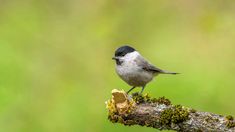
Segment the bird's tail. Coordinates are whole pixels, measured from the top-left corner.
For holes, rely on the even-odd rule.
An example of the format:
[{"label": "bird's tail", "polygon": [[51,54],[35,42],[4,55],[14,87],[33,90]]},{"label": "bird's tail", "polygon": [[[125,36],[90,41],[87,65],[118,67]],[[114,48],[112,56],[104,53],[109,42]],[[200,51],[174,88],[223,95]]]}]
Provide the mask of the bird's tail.
[{"label": "bird's tail", "polygon": [[160,73],[163,74],[173,74],[174,75],[179,74],[181,73],[172,72],[164,70]]}]

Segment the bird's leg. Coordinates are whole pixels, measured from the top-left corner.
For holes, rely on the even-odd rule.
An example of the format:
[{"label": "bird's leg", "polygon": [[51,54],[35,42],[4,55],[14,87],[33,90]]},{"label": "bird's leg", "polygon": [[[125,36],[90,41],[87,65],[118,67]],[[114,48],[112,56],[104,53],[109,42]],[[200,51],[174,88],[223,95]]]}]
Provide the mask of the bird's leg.
[{"label": "bird's leg", "polygon": [[127,94],[135,88],[135,86],[133,87],[129,90],[128,89]]},{"label": "bird's leg", "polygon": [[142,94],[144,90],[145,86],[143,86],[141,91],[140,94]]}]

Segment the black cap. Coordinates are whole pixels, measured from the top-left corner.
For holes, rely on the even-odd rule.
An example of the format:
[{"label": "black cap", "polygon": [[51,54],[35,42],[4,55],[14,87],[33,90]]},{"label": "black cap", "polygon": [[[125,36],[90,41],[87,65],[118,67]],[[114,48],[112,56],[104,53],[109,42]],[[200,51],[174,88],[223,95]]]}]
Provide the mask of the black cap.
[{"label": "black cap", "polygon": [[118,48],[115,52],[115,57],[124,56],[128,53],[134,52],[135,50],[135,49],[129,46],[125,45],[126,46],[122,46]]}]

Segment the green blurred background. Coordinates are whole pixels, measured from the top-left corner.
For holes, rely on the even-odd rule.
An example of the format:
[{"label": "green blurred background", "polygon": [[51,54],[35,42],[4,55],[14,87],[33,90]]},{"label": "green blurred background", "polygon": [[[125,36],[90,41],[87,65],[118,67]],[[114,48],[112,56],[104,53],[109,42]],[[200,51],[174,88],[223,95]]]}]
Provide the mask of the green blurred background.
[{"label": "green blurred background", "polygon": [[234,95],[235,89],[235,4],[234,0],[195,0],[147,0],[143,1],[121,0],[47,0],[0,0],[0,132],[106,132],[115,131],[155,132],[155,129],[136,126],[129,127],[118,124],[113,124],[108,121],[104,102],[110,98],[112,89],[116,88],[128,90],[130,87],[117,77],[114,68],[115,64],[111,59],[116,48],[124,44],[129,44],[134,47],[154,64],[161,68],[182,73],[176,76],[162,75],[157,78],[146,87],[145,91],[156,97],[165,96],[175,104],[180,104],[204,111],[227,115],[235,115]]}]

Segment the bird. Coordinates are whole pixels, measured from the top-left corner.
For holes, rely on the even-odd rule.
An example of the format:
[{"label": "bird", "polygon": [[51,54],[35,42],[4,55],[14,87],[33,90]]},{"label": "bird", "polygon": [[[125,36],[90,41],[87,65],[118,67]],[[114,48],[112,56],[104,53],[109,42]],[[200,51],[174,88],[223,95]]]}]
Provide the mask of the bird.
[{"label": "bird", "polygon": [[170,74],[174,75],[179,73],[174,72],[166,71],[168,70],[163,70],[155,66],[148,61],[136,50],[133,47],[126,45],[123,46],[120,46],[120,47],[116,49],[114,56],[112,59],[115,60],[116,64],[116,72],[121,79],[125,81],[128,85],[133,86],[127,92],[127,94],[137,87],[141,87],[142,88],[140,94],[142,94],[144,90],[146,85],[155,77],[160,74]]}]

